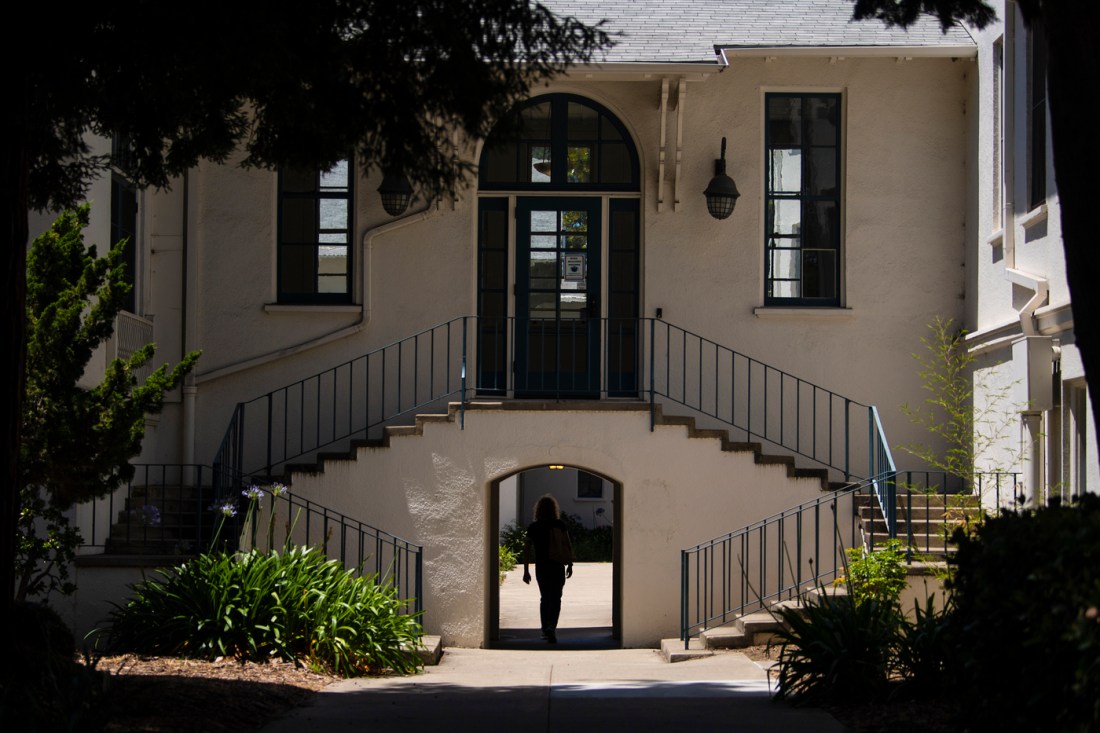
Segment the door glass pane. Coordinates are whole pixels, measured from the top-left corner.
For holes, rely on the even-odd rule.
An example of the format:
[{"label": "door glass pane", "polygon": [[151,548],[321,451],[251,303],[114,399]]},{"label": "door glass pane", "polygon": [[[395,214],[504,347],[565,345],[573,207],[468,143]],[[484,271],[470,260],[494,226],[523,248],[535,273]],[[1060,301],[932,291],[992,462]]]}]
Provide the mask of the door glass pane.
[{"label": "door glass pane", "polygon": [[320,173],[320,189],[331,191],[347,191],[348,185],[349,161],[343,160],[336,163],[331,170]]},{"label": "door glass pane", "polygon": [[802,189],[802,154],[800,149],[775,149],[770,151],[770,164],[769,177],[771,191],[781,193],[799,193]]},{"label": "door glass pane", "polygon": [[566,231],[575,232],[584,232],[588,230],[588,211],[561,211],[562,221],[562,229]]},{"label": "door glass pane", "polygon": [[555,249],[557,242],[557,237],[553,235],[532,235],[531,240],[531,249]]},{"label": "door glass pane", "polygon": [[529,317],[532,319],[554,319],[556,316],[556,309],[557,295],[554,293],[531,293],[529,297]]},{"label": "door glass pane", "polygon": [[555,289],[557,281],[557,256],[555,252],[542,252],[532,251],[529,265],[530,289]]},{"label": "door glass pane", "polygon": [[579,235],[568,235],[562,237],[562,243],[564,248],[574,250],[586,250],[588,243],[588,235],[584,234]]},{"label": "door glass pane", "polygon": [[578,319],[584,317],[587,306],[587,295],[583,292],[562,292],[560,296],[561,318],[566,319]]},{"label": "door glass pane", "polygon": [[530,220],[530,232],[555,232],[558,230],[557,223],[557,211],[550,211],[537,210],[531,211]]}]

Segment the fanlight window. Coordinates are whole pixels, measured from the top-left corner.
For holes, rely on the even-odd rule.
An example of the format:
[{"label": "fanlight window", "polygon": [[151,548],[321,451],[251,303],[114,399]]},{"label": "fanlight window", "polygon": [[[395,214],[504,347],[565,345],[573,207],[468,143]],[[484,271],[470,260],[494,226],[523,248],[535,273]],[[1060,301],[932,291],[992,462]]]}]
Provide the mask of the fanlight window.
[{"label": "fanlight window", "polygon": [[480,163],[480,188],[484,190],[498,189],[523,190],[547,188],[558,189],[638,191],[638,155],[622,124],[607,111],[593,102],[571,95],[551,95],[536,98],[519,106],[509,118],[501,122],[485,144]]}]

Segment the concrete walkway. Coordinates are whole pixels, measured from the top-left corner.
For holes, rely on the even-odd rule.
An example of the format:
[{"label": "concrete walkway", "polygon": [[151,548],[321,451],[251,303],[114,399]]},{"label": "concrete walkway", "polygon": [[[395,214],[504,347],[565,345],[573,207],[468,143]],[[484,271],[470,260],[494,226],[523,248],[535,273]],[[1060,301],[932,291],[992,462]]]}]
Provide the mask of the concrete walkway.
[{"label": "concrete walkway", "polygon": [[[299,733],[303,731],[359,731],[377,729],[409,731],[478,731],[519,730],[527,733],[566,731],[570,733],[626,731],[735,731],[747,733],[834,733],[845,729],[830,716],[819,710],[793,708],[772,703],[765,671],[741,653],[731,652],[671,665],[655,649],[591,649],[592,634],[610,639],[610,565],[578,565],[566,588],[557,646],[536,639],[519,648],[481,649],[447,648],[440,664],[412,677],[353,679],[332,684],[317,695],[312,703],[265,727],[262,733]],[[523,586],[518,568],[506,581],[501,594],[501,639],[525,629],[538,633],[538,593],[535,584]]]}]

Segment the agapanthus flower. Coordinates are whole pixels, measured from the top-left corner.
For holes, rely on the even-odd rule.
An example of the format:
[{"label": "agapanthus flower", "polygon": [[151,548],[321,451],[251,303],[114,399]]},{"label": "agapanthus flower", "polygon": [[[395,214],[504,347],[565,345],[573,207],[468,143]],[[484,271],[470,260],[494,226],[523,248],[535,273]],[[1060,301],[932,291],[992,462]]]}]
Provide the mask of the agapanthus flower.
[{"label": "agapanthus flower", "polygon": [[237,510],[234,504],[228,502],[215,508],[228,518],[235,517],[237,514]]},{"label": "agapanthus flower", "polygon": [[281,496],[287,492],[287,488],[284,484],[279,482],[274,482],[269,488],[273,496]]},{"label": "agapanthus flower", "polygon": [[256,485],[252,485],[247,489],[241,492],[243,496],[249,499],[254,499],[258,500],[263,498],[264,494],[263,490]]}]

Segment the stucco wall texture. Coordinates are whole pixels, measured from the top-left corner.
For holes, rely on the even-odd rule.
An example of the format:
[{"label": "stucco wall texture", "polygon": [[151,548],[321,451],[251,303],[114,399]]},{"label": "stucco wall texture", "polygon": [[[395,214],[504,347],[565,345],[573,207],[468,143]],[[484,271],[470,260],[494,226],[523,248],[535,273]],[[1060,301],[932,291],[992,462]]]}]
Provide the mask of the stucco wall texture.
[{"label": "stucco wall texture", "polygon": [[723,452],[717,439],[688,438],[685,426],[659,426],[651,433],[648,412],[635,410],[598,411],[473,409],[466,412],[464,430],[455,422],[424,422],[422,434],[392,438],[388,447],[359,449],[356,460],[326,461],[323,473],[293,475],[294,492],[424,545],[424,600],[426,629],[443,637],[445,645],[480,646],[486,639],[491,552],[495,553],[495,531],[489,521],[493,482],[527,469],[559,464],[582,468],[614,480],[622,485],[620,514],[623,644],[630,647],[650,646],[679,634],[680,550],[816,497],[822,490],[820,479],[788,478],[785,465],[757,465],[752,452]]}]

